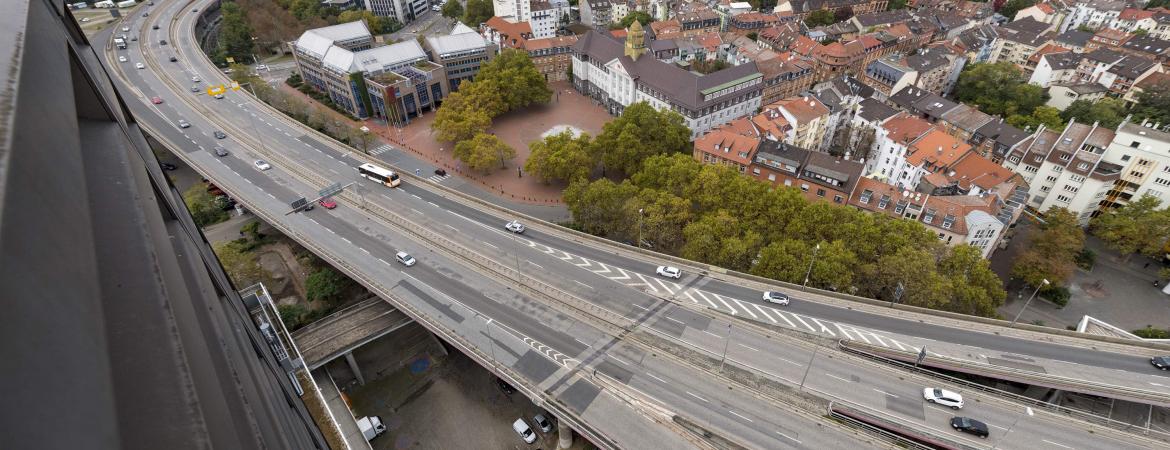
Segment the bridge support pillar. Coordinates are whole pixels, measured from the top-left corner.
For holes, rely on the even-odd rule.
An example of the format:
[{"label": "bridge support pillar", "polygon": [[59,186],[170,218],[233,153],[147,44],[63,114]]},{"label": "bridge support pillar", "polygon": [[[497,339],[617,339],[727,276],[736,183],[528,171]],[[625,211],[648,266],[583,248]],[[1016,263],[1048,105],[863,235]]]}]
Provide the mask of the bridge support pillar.
[{"label": "bridge support pillar", "polygon": [[573,431],[564,421],[558,420],[557,424],[558,430],[558,449],[567,449],[572,446],[573,438]]},{"label": "bridge support pillar", "polygon": [[360,385],[365,385],[364,378],[354,357],[351,351],[345,353],[345,359],[350,369],[353,373],[359,384]]}]

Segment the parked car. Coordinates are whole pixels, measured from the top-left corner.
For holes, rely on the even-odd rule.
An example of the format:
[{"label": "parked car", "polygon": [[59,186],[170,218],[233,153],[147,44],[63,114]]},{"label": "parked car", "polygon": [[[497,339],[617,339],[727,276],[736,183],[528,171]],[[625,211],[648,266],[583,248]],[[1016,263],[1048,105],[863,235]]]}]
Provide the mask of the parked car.
[{"label": "parked car", "polygon": [[85,17],[80,20],[82,23],[89,22],[91,19],[87,17]]},{"label": "parked car", "polygon": [[763,301],[780,305],[788,305],[790,302],[789,295],[779,292],[769,291],[764,292],[762,297]]},{"label": "parked car", "polygon": [[138,41],[138,37],[136,36],[132,36],[130,40],[132,42],[136,42]]},{"label": "parked car", "polygon": [[989,430],[986,424],[980,421],[966,417],[956,416],[951,419],[951,426],[956,430],[974,435],[983,438],[987,438],[989,434]]},{"label": "parked car", "polygon": [[143,63],[139,62],[140,63],[136,63],[136,68],[139,69],[145,69],[145,65]]},{"label": "parked car", "polygon": [[657,274],[664,277],[677,279],[681,278],[681,271],[679,268],[668,266],[658,266],[656,270]]},{"label": "parked car", "polygon": [[515,220],[509,222],[505,225],[505,229],[514,233],[523,233],[525,230],[525,226],[521,223]]},{"label": "parked car", "polygon": [[223,93],[216,93],[213,97],[216,99],[223,99],[224,97]]},{"label": "parked car", "polygon": [[217,130],[216,129],[213,133],[213,134],[216,139],[224,139],[228,136],[227,135],[221,131]]},{"label": "parked car", "polygon": [[188,122],[183,119],[179,119],[177,123],[179,127],[185,129],[190,127],[191,126],[189,122]]},{"label": "parked car", "polygon": [[271,169],[271,168],[270,164],[263,160],[255,160],[254,164],[256,168],[262,171],[265,171]]},{"label": "parked car", "polygon": [[551,432],[553,426],[551,422],[547,419],[543,413],[537,413],[533,418],[534,422],[542,432],[547,433]]},{"label": "parked car", "polygon": [[957,393],[938,388],[924,388],[923,393],[924,399],[928,402],[950,407],[957,410],[962,408],[964,404],[962,396]]},{"label": "parked car", "polygon": [[151,100],[153,104],[162,104],[163,102],[163,100],[161,98],[161,97],[156,96],[151,98]]},{"label": "parked car", "polygon": [[513,423],[513,428],[527,444],[533,444],[536,440],[536,435],[528,425],[521,417]]},{"label": "parked car", "polygon": [[268,70],[268,66],[267,66],[263,64],[259,64],[261,65],[257,65],[256,68],[258,70]]},{"label": "parked car", "polygon": [[214,154],[219,157],[221,157],[228,156],[230,153],[224,147],[220,146],[215,146],[214,149]]},{"label": "parked car", "polygon": [[434,171],[434,174],[440,176],[445,176],[448,174],[447,173],[444,169],[440,168],[436,168]]},{"label": "parked car", "polygon": [[1170,370],[1170,356],[1159,356],[1157,357],[1151,358],[1150,363],[1155,367],[1163,371]]},{"label": "parked car", "polygon": [[337,203],[330,197],[326,197],[319,200],[318,203],[323,207],[327,209],[333,209],[337,207]]},{"label": "parked car", "polygon": [[515,389],[506,382],[500,378],[496,378],[496,383],[500,390],[506,395],[510,395],[514,393]]},{"label": "parked car", "polygon": [[396,253],[396,260],[400,263],[408,267],[410,267],[416,264],[417,260],[406,252],[400,251]]},{"label": "parked car", "polygon": [[199,77],[198,76],[194,76],[191,78],[192,82],[196,82],[197,83],[201,81]]}]

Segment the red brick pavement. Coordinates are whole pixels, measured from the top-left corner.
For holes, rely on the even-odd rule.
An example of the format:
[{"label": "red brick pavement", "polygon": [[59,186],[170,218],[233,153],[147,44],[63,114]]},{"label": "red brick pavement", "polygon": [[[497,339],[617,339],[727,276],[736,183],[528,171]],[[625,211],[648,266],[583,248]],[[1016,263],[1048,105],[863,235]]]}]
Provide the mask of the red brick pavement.
[{"label": "red brick pavement", "polygon": [[[507,168],[486,175],[465,169],[452,155],[453,143],[436,141],[430,125],[435,116],[434,112],[428,112],[401,129],[381,125],[373,121],[350,122],[357,126],[367,126],[384,140],[412,153],[414,157],[434,164],[445,169],[452,175],[475,182],[485,189],[503,198],[534,204],[557,204],[561,202],[561,192],[565,186],[561,183],[546,184],[520,170],[530,153],[527,144],[540,139],[542,134],[557,126],[568,125],[592,135],[598,134],[605,122],[612,118],[604,109],[592,103],[590,99],[575,92],[566,81],[549,84],[554,91],[553,101],[546,105],[534,106],[496,118],[490,131],[516,150],[517,157],[506,164]],[[315,101],[300,92],[282,85],[286,90],[315,105]],[[339,120],[349,121],[340,114],[329,110]],[[381,143],[371,144],[375,148]]]}]

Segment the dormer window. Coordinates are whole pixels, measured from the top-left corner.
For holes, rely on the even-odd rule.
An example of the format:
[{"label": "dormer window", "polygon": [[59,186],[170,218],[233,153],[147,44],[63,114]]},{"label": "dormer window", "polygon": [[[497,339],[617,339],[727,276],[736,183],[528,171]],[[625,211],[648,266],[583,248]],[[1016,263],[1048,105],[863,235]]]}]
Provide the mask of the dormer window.
[{"label": "dormer window", "polygon": [[933,209],[928,209],[923,216],[923,222],[928,224],[932,223],[936,211]]},{"label": "dormer window", "polygon": [[859,199],[860,203],[864,204],[868,204],[870,201],[872,197],[873,192],[870,190],[864,190]]},{"label": "dormer window", "polygon": [[956,219],[956,217],[952,215],[949,214],[945,216],[943,221],[942,226],[945,229],[950,229],[953,225]]}]

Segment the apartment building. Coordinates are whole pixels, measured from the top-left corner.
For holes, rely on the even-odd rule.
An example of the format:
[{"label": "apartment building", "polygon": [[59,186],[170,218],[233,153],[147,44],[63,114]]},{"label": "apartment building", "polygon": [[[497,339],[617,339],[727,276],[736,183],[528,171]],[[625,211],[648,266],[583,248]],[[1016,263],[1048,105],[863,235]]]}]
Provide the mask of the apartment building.
[{"label": "apartment building", "polygon": [[982,256],[988,259],[998,246],[1007,225],[997,217],[1001,212],[1002,200],[995,196],[941,195],[909,191],[873,179],[863,178],[857,183],[854,199],[850,201],[850,205],[865,211],[919,222],[935,233],[942,242],[949,246],[970,245],[980,250]]},{"label": "apartment building", "polygon": [[876,129],[873,146],[865,163],[865,173],[869,176],[908,189],[912,186],[917,184],[917,180],[912,178],[916,173],[907,163],[906,158],[913,143],[933,129],[933,124],[905,112],[901,112],[881,123]]},{"label": "apartment building", "polygon": [[479,33],[458,22],[450,34],[425,37],[424,47],[431,60],[444,66],[449,91],[457,91],[460,83],[464,80],[471,80],[478,72],[481,65],[493,59],[498,52],[499,47],[494,43],[484,39]]},{"label": "apartment building", "polygon": [[1024,68],[1029,57],[1046,44],[1050,43],[1055,34],[1050,31],[1050,25],[1042,22],[1038,22],[1030,17],[998,27],[998,38],[989,60],[993,62],[1008,62]]},{"label": "apartment building", "polygon": [[550,38],[527,40],[523,49],[528,52],[530,59],[538,71],[543,74],[547,82],[568,80],[568,75],[572,67],[572,59],[573,47],[579,39],[576,35],[569,35]]},{"label": "apartment building", "polygon": [[1145,123],[1131,123],[1126,121],[1119,126],[1112,140],[1106,148],[1102,159],[1104,163],[1114,164],[1121,167],[1119,176],[1102,201],[1100,208],[1120,207],[1144,195],[1149,195],[1161,200],[1161,208],[1170,206],[1170,133],[1157,128],[1165,124]]},{"label": "apartment building", "polygon": [[756,61],[757,67],[763,76],[764,84],[762,95],[761,104],[771,104],[781,99],[795,96],[812,86],[814,70],[813,63],[792,57],[790,53],[788,57],[783,56]]},{"label": "apartment building", "polygon": [[1124,0],[1089,0],[1087,1],[1079,1],[1074,4],[1061,26],[1061,32],[1071,29],[1076,29],[1083,26],[1095,30],[1107,27],[1113,22],[1128,5]]},{"label": "apartment building", "polygon": [[1121,175],[1124,166],[1105,160],[1104,156],[1115,136],[1114,131],[1100,126],[1070,122],[1062,133],[1042,128],[1021,146],[1009,154],[1003,165],[1021,175],[1029,187],[1027,205],[1041,212],[1055,206],[1067,208],[1077,215],[1082,224],[1087,223]]},{"label": "apartment building", "polygon": [[605,29],[610,22],[620,20],[623,16],[617,16],[613,13],[614,3],[609,0],[580,0],[579,5],[580,22],[592,28],[599,29]]},{"label": "apartment building", "polygon": [[1026,18],[1030,18],[1039,22],[1046,23],[1053,27],[1059,27],[1064,20],[1067,14],[1063,5],[1057,6],[1051,3],[1037,3],[1029,7],[1018,10],[1012,21],[1018,21]]},{"label": "apartment building", "polygon": [[794,146],[815,151],[822,151],[822,143],[828,131],[830,109],[815,97],[811,96],[798,96],[789,98],[764,106],[759,116],[765,117],[769,121],[779,124],[777,128],[785,130],[785,135],[779,139]]},{"label": "apartment building", "polygon": [[705,75],[701,75],[658,60],[648,53],[647,39],[641,25],[635,22],[628,31],[624,45],[610,34],[591,31],[580,38],[574,47],[572,57],[573,83],[577,90],[601,103],[612,114],[618,115],[630,104],[645,101],[659,109],[670,109],[681,114],[694,137],[736,118],[751,114],[759,108],[763,84],[762,76],[754,63],[750,62]]},{"label": "apartment building", "polygon": [[429,10],[430,4],[428,0],[362,0],[365,9],[370,11],[375,15],[381,17],[391,17],[403,24],[409,24]]}]

